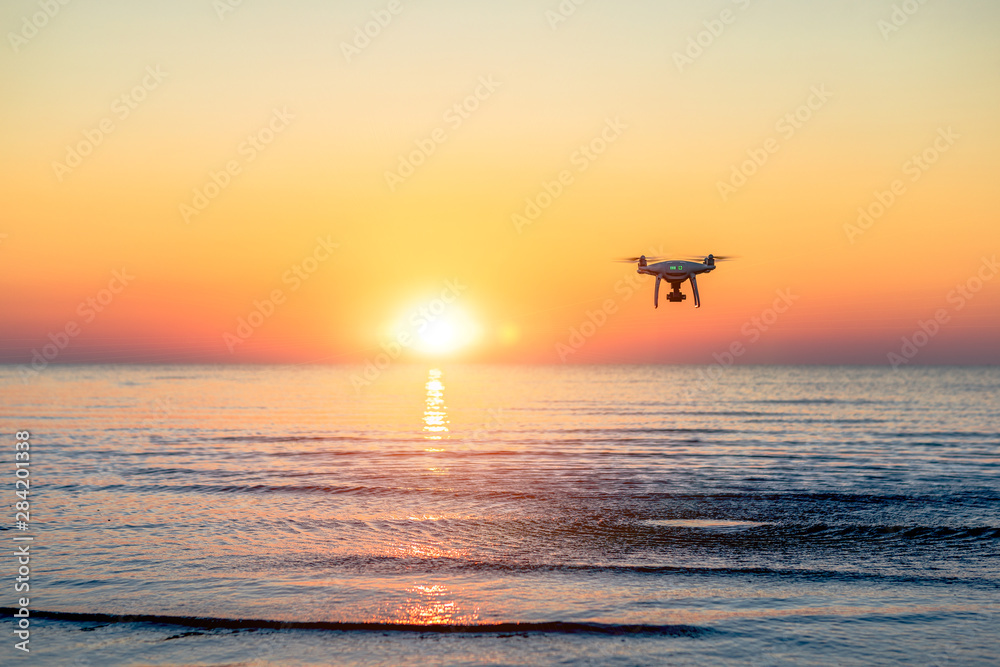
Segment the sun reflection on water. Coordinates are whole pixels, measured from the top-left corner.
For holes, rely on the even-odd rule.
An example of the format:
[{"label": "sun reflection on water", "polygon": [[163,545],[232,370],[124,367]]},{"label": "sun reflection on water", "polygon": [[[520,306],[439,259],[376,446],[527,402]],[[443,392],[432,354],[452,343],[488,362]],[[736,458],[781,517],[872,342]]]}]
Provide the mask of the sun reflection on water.
[{"label": "sun reflection on water", "polygon": [[[428,380],[425,385],[426,392],[425,407],[423,421],[424,438],[430,440],[441,440],[447,437],[449,430],[447,424],[449,423],[444,398],[444,385],[442,381],[442,370],[434,368],[430,369]],[[444,448],[428,448],[424,451],[444,451]]]},{"label": "sun reflection on water", "polygon": [[398,623],[423,625],[440,624],[471,624],[477,622],[479,618],[478,608],[468,611],[463,611],[448,587],[440,584],[417,584],[406,589],[407,597],[397,608],[393,621]]}]

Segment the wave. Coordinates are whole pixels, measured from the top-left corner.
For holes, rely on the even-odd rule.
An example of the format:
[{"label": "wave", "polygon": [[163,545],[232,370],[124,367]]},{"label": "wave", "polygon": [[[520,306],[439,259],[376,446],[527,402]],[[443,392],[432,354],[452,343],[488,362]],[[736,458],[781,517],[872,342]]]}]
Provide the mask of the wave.
[{"label": "wave", "polygon": [[[558,562],[502,559],[471,559],[447,556],[431,557],[399,556],[347,555],[298,558],[284,558],[281,567],[300,567],[351,573],[369,576],[381,574],[388,575],[404,572],[408,575],[415,573],[466,575],[476,573],[504,576],[547,574],[569,575],[588,579],[596,575],[631,578],[684,577],[743,580],[749,578],[781,581],[890,583],[926,586],[953,586],[957,584],[983,590],[1000,590],[1000,580],[971,574],[920,572],[901,572],[875,568],[839,569],[837,564],[828,563],[832,567],[788,567],[745,564],[711,566],[694,563],[689,564],[593,563],[562,563]],[[271,571],[272,563],[261,563],[264,571]]]},{"label": "wave", "polygon": [[[329,485],[211,484],[106,484],[100,485],[72,484],[54,485],[50,488],[63,491],[78,492],[85,490],[89,492],[117,492],[157,494],[161,493],[210,495],[269,495],[274,494],[340,496],[370,496],[382,498],[416,494],[423,496],[451,499],[457,496],[455,490],[448,488],[426,488],[415,484],[411,486],[340,485]],[[550,491],[547,497],[540,493],[526,491],[473,489],[468,495],[481,499],[500,501],[531,500],[564,495],[557,491]]]},{"label": "wave", "polygon": [[700,519],[644,520],[641,527],[628,527],[630,531],[652,533],[659,542],[680,544],[712,544],[737,549],[758,548],[778,542],[787,545],[794,543],[802,548],[813,546],[824,548],[875,545],[882,543],[897,543],[915,545],[934,545],[959,548],[979,545],[983,548],[996,548],[991,544],[1000,541],[1000,527],[988,525],[970,526],[806,523],[808,524],[747,521]]},{"label": "wave", "polygon": [[[180,435],[169,437],[164,437],[154,434],[150,434],[150,442],[154,444],[198,444],[220,442],[251,443],[269,444],[280,443],[311,442],[324,442],[379,441],[379,437],[359,435],[289,435],[272,435],[256,434],[232,436],[209,435],[194,437],[185,437]],[[421,441],[417,437],[411,441]]]},{"label": "wave", "polygon": [[877,433],[876,435],[893,438],[937,438],[941,437],[948,438],[977,438],[996,439],[1000,434],[993,432],[976,431],[972,430],[964,431],[951,430],[947,431],[938,431],[930,430],[928,431],[891,431],[884,433]]},{"label": "wave", "polygon": [[796,532],[803,536],[846,538],[891,539],[895,538],[910,539],[925,541],[971,541],[980,540],[985,541],[1000,540],[1000,527],[988,526],[958,527],[936,526],[878,525],[830,525],[821,523],[797,528]]},{"label": "wave", "polygon": [[831,405],[835,404],[856,405],[878,405],[892,402],[880,399],[869,399],[855,398],[847,399],[825,398],[778,399],[764,399],[748,400],[747,403],[786,405]]},{"label": "wave", "polygon": [[[162,492],[179,493],[218,494],[266,494],[281,493],[304,494],[325,494],[329,495],[398,492],[398,488],[384,488],[354,485],[335,486],[321,485],[289,485],[285,486],[261,484],[255,485],[221,485],[199,484],[166,485],[156,484],[129,485],[114,484],[96,487],[92,490],[103,491],[122,491],[158,493]],[[67,489],[75,488],[79,485],[63,485]]]},{"label": "wave", "polygon": [[[282,621],[262,619],[235,619],[148,614],[128,615],[32,610],[32,617],[53,620],[83,623],[139,623],[176,626],[206,630],[226,629],[235,630],[307,630],[367,632],[498,634],[536,634],[647,635],[688,637],[704,635],[715,631],[705,627],[675,624],[666,625],[552,621],[542,622],[509,622],[470,624],[415,624],[384,622],[299,621]],[[17,612],[16,608],[0,606],[0,614],[9,615]]]},{"label": "wave", "polygon": [[646,434],[667,433],[731,433],[738,432],[732,429],[720,428],[674,428],[652,427],[576,427],[572,428],[552,429],[551,433],[642,433]]},{"label": "wave", "polygon": [[[676,491],[654,491],[639,487],[626,496],[613,490],[569,488],[548,483],[545,488],[526,484],[520,489],[495,484],[480,485],[474,477],[456,476],[451,487],[425,486],[419,478],[397,474],[394,468],[385,468],[377,480],[354,479],[352,483],[298,483],[314,478],[330,478],[326,472],[298,472],[288,475],[288,484],[241,483],[224,479],[191,482],[191,476],[199,471],[193,468],[159,468],[134,471],[136,481],[143,479],[146,483],[88,483],[88,479],[52,485],[51,489],[76,493],[83,491],[146,494],[252,495],[351,496],[387,498],[417,495],[432,498],[500,501],[529,500],[555,502],[570,499],[594,501],[604,498],[629,503],[649,503],[677,508],[711,504],[729,511],[723,516],[702,513],[665,515],[630,512],[618,515],[620,525],[626,525],[629,519],[670,520],[744,520],[767,523],[773,531],[784,532],[797,529],[818,532],[844,530],[861,536],[867,530],[910,537],[975,538],[997,539],[998,526],[992,525],[955,525],[960,519],[952,518],[951,525],[853,524],[822,521],[834,509],[839,512],[876,511],[882,508],[920,508],[953,512],[960,507],[985,507],[1000,501],[1000,492],[987,488],[966,488],[961,493],[925,494],[900,494],[791,490],[784,492],[688,493]],[[502,471],[522,475],[522,481],[542,475],[523,466]],[[637,452],[628,455],[630,459],[667,458],[673,457]],[[244,476],[244,472],[212,473],[219,478]],[[816,520],[804,526],[803,519],[811,515]],[[165,477],[164,483],[154,483],[155,477]],[[168,483],[174,477],[179,483]]]}]

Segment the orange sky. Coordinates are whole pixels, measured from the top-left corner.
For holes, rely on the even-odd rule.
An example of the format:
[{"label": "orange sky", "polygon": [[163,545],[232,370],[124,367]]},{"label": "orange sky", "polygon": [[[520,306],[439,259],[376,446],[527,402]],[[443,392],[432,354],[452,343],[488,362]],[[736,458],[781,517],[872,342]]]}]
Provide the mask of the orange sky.
[{"label": "orange sky", "polygon": [[[164,6],[125,2],[69,3],[48,17],[38,3],[17,0],[0,9],[7,44],[0,57],[3,97],[0,130],[0,363],[28,364],[44,352],[49,361],[365,362],[384,352],[406,359],[442,356],[481,361],[723,363],[735,345],[739,362],[887,363],[918,335],[911,363],[1000,363],[1000,304],[998,203],[1000,6],[983,0],[934,3],[850,2],[588,2],[563,16],[559,1],[298,3],[181,1]],[[610,259],[660,250],[667,256],[739,254],[700,282],[702,309],[688,301],[652,308],[652,279]],[[859,227],[859,207],[874,214]]]}]

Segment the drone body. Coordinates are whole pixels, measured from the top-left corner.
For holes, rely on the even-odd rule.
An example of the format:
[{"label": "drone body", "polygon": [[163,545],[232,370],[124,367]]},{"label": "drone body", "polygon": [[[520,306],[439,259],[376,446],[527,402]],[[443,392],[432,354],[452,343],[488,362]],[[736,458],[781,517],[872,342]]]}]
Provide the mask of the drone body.
[{"label": "drone body", "polygon": [[700,307],[700,298],[696,276],[713,271],[716,267],[716,260],[726,260],[725,256],[717,258],[711,254],[701,260],[667,260],[649,264],[645,256],[623,260],[638,263],[637,273],[654,276],[656,280],[654,292],[654,308],[658,308],[658,301],[661,281],[666,281],[672,288],[666,297],[669,302],[681,302],[687,298],[680,290],[681,285],[686,281],[690,281],[694,298],[695,307]]}]

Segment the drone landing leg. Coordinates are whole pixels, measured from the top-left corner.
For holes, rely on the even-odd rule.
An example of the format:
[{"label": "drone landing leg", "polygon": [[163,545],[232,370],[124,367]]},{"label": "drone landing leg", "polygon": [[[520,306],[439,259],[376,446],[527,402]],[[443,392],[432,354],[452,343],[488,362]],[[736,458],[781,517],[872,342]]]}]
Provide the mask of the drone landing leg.
[{"label": "drone landing leg", "polygon": [[692,287],[694,302],[696,308],[700,307],[700,298],[697,285],[696,278],[694,275],[691,275],[690,280]]},{"label": "drone landing leg", "polygon": [[654,295],[654,308],[658,308],[658,294],[659,294],[661,278],[657,275],[655,284]]}]

